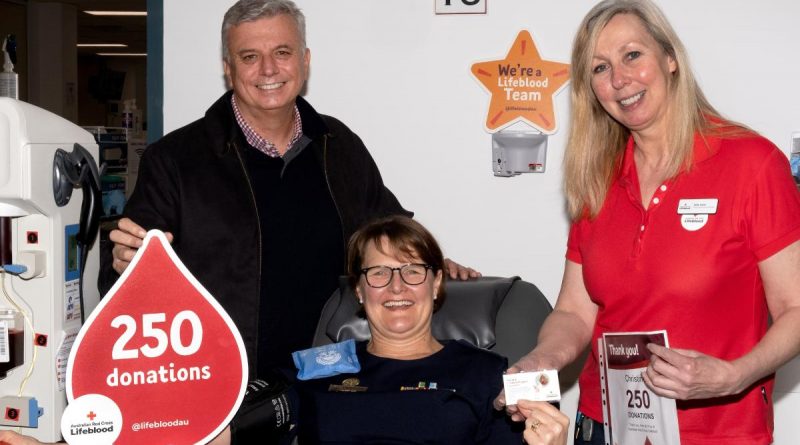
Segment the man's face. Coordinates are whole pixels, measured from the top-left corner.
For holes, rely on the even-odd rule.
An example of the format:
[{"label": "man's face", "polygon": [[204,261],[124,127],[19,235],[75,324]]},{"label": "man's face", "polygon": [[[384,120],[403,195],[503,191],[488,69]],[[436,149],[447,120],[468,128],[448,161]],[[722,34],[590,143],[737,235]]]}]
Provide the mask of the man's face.
[{"label": "man's face", "polygon": [[265,114],[284,113],[291,113],[296,99],[308,76],[310,53],[307,49],[303,50],[298,30],[293,19],[285,14],[243,23],[230,29],[228,35],[229,60],[224,62],[226,78],[236,94],[237,102],[242,113],[247,118],[257,120]]}]

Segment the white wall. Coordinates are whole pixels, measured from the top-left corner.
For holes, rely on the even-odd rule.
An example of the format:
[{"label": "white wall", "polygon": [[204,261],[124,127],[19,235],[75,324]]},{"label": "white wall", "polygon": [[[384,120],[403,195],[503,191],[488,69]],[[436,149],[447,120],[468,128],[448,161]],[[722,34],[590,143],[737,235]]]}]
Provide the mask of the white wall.
[{"label": "white wall", "polygon": [[[468,71],[472,62],[503,58],[520,30],[529,29],[543,58],[568,64],[573,32],[592,4],[582,0],[535,2],[528,0],[490,0],[487,15],[433,15],[434,0],[296,0],[306,13],[312,66],[306,98],[321,112],[339,117],[363,138],[381,169],[384,179],[405,206],[435,233],[448,255],[489,275],[519,275],[536,284],[553,301],[560,286],[567,230],[560,187],[560,169],[568,116],[569,87],[556,96],[556,110],[560,131],[549,139],[547,172],[507,178],[493,177],[490,163],[491,139],[484,127],[489,97]],[[743,0],[659,0],[689,50],[693,66],[709,99],[723,114],[754,127],[787,152],[792,130],[800,130],[800,42],[795,21],[800,15],[800,2],[781,0],[755,3]],[[164,1],[164,127],[166,132],[197,119],[224,90],[220,58],[219,31],[222,16],[233,1],[199,3],[191,0]],[[796,443],[800,433],[793,432],[789,413],[800,409],[800,365],[794,364],[794,370],[780,377],[776,444]],[[563,410],[574,411],[576,390],[568,393]]]}]

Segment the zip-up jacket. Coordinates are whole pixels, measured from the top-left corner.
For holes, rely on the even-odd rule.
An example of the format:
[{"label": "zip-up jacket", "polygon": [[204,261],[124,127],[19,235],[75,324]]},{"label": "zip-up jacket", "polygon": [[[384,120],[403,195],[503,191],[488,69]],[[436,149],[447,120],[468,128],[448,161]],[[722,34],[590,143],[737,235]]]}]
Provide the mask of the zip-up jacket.
[{"label": "zip-up jacket", "polygon": [[[255,375],[260,291],[261,249],[269,249],[262,242],[254,194],[243,159],[243,150],[253,150],[240,135],[231,105],[231,90],[213,104],[202,118],[170,133],[147,148],[141,159],[136,187],[124,210],[124,215],[145,228],[171,232],[174,236],[173,248],[190,271],[220,303],[229,314],[241,333],[247,353],[251,375]],[[384,185],[378,169],[360,138],[336,118],[319,114],[299,96],[296,101],[301,117],[304,135],[312,140],[304,149],[313,151],[325,174],[327,184],[340,218],[345,242],[360,225],[371,219],[392,214],[410,215]],[[105,295],[118,276],[105,261],[100,280],[100,292]]]}]

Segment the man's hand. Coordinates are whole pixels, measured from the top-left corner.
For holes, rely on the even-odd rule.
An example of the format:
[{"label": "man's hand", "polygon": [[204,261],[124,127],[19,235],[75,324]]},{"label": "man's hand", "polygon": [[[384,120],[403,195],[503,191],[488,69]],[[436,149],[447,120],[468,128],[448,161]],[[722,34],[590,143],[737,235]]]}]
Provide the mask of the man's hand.
[{"label": "man's hand", "polygon": [[664,397],[681,400],[712,398],[740,393],[742,379],[736,367],[730,362],[706,355],[693,350],[673,349],[650,343],[647,347],[652,354],[650,363],[643,375],[646,384],[657,394]]},{"label": "man's hand", "polygon": [[[146,234],[146,230],[128,218],[121,218],[118,223],[117,229],[113,230],[109,235],[110,240],[115,243],[114,247],[112,251],[113,259],[112,267],[117,273],[122,274],[127,267],[141,245]],[[174,235],[168,232],[164,233],[171,244]]]},{"label": "man's hand", "polygon": [[231,435],[230,426],[227,426],[222,432],[208,443],[208,445],[231,445]]},{"label": "man's hand", "polygon": [[0,445],[43,445],[43,443],[33,438],[26,436],[21,435],[15,432],[8,430],[2,430],[0,433]]},{"label": "man's hand", "polygon": [[450,279],[454,279],[467,280],[473,278],[477,278],[482,276],[481,273],[471,268],[463,266],[449,259],[450,258],[445,258],[445,272]]}]

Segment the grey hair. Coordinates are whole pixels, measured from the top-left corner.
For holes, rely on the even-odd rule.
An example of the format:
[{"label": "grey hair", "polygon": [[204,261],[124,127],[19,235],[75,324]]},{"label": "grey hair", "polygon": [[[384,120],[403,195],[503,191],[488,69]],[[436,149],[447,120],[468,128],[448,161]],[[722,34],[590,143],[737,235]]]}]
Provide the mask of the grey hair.
[{"label": "grey hair", "polygon": [[230,29],[243,23],[254,21],[264,18],[269,18],[281,15],[286,15],[294,20],[300,37],[301,45],[300,51],[304,53],[306,46],[306,39],[305,18],[302,12],[292,0],[239,0],[225,12],[221,30],[222,56],[224,61],[229,61],[230,57],[228,43],[228,34]]}]

